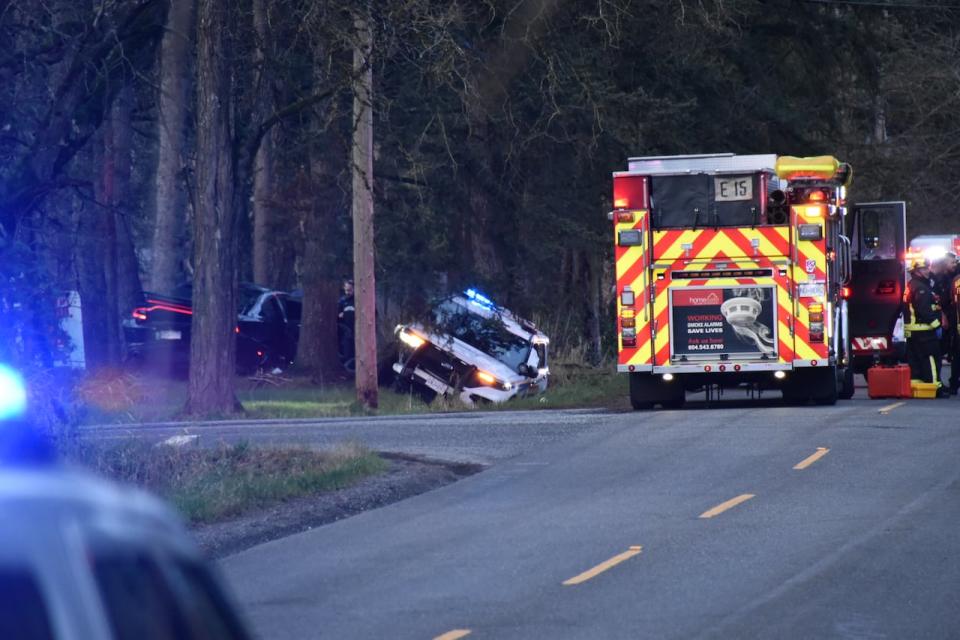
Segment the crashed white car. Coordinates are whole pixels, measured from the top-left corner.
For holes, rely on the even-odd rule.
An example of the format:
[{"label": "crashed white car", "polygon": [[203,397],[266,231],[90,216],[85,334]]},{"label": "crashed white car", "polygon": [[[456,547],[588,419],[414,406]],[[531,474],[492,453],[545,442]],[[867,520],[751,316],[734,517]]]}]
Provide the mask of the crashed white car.
[{"label": "crashed white car", "polygon": [[455,396],[468,406],[488,402],[496,403],[545,391],[548,384],[547,346],[550,340],[530,322],[495,304],[487,297],[471,288],[462,294],[445,298],[434,306],[431,322],[396,326],[396,334],[400,342],[400,360],[393,365],[399,388],[417,388],[428,400],[438,395]]}]

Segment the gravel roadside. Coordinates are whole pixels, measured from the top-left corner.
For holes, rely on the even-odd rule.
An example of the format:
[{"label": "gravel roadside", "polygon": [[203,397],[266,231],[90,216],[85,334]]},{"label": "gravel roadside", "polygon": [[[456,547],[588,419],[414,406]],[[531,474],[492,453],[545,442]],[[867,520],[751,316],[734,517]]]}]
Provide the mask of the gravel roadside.
[{"label": "gravel roadside", "polygon": [[386,472],[363,480],[351,487],[333,492],[290,500],[228,520],[194,527],[193,534],[201,548],[212,558],[220,558],[259,544],[337,521],[364,511],[381,507],[446,485],[483,470],[485,466],[474,464],[450,463],[414,456],[389,453],[380,453],[390,466]]}]

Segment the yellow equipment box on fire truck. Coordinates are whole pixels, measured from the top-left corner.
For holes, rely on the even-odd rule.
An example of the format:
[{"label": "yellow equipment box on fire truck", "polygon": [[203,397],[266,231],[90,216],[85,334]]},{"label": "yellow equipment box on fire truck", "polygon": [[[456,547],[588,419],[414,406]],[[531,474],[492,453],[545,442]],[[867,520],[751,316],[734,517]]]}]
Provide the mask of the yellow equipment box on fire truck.
[{"label": "yellow equipment box on fire truck", "polygon": [[614,212],[617,298],[618,372],[629,372],[631,403],[635,409],[682,406],[686,391],[712,385],[781,389],[786,399],[830,404],[853,395],[846,299],[851,271],[850,243],[845,235],[846,189],[853,174],[849,166],[832,157],[799,158],[771,155],[716,154],[631,158],[627,171],[614,173]]}]

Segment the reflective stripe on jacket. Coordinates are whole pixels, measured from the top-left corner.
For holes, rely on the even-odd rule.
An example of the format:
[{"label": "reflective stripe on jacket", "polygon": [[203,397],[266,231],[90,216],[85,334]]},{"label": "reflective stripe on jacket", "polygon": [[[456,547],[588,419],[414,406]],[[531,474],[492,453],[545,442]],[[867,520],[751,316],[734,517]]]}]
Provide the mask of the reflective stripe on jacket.
[{"label": "reflective stripe on jacket", "polygon": [[960,275],[958,275],[953,278],[951,285],[951,292],[954,314],[954,329],[960,328]]},{"label": "reflective stripe on jacket", "polygon": [[941,310],[937,299],[927,278],[913,275],[904,292],[904,330],[906,337],[916,331],[932,331],[941,327]]}]

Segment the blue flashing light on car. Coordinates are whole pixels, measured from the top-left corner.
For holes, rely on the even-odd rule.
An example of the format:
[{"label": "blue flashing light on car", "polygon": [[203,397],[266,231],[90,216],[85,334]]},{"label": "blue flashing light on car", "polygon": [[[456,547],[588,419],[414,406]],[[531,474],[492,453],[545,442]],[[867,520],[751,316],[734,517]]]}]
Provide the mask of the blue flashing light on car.
[{"label": "blue flashing light on car", "polygon": [[480,305],[489,309],[495,309],[496,307],[495,303],[487,297],[475,289],[471,288],[464,291],[467,298]]},{"label": "blue flashing light on car", "polygon": [[27,395],[25,385],[20,375],[15,371],[6,366],[0,365],[0,420],[20,417],[25,413],[27,405]]}]

